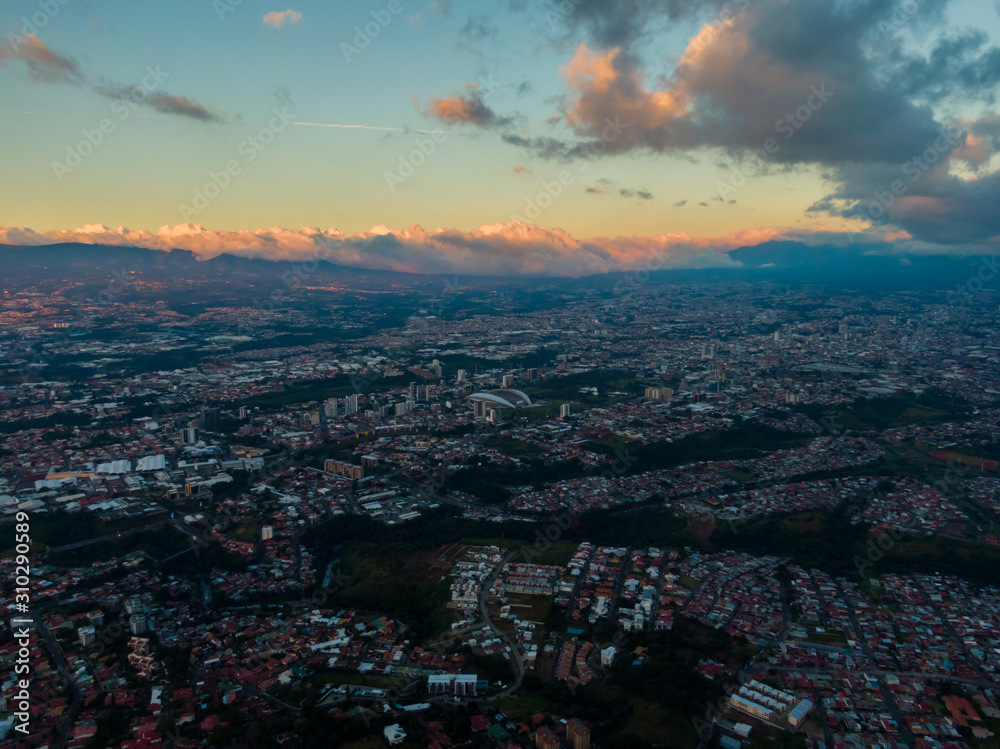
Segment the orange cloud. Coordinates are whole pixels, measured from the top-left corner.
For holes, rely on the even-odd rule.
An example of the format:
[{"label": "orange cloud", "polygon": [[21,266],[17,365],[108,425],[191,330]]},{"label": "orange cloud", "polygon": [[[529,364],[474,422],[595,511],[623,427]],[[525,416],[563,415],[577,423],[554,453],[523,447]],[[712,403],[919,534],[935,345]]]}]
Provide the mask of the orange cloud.
[{"label": "orange cloud", "polygon": [[621,50],[616,48],[603,53],[590,51],[585,44],[581,44],[570,62],[559,70],[567,80],[567,85],[577,96],[565,114],[566,123],[579,135],[599,137],[606,128],[608,119],[620,120],[627,129],[638,128],[649,134],[660,129],[662,138],[669,137],[669,126],[672,120],[686,113],[686,93],[682,90],[649,91],[642,83],[640,73],[619,60]]},{"label": "orange cloud", "polygon": [[8,60],[19,60],[27,66],[29,77],[37,81],[51,83],[60,82],[78,84],[85,79],[75,60],[58,54],[52,50],[34,33],[23,37],[11,34],[9,44],[0,44],[0,67]]},{"label": "orange cloud", "polygon": [[482,127],[492,127],[504,125],[511,123],[511,118],[501,117],[485,104],[473,85],[473,93],[466,95],[458,94],[450,97],[434,98],[429,100],[427,109],[421,112],[426,116],[435,118],[450,125],[461,124],[470,124]]},{"label": "orange cloud", "polygon": [[283,11],[273,11],[268,13],[263,16],[263,23],[274,28],[280,28],[287,24],[300,23],[303,19],[302,13],[291,9]]},{"label": "orange cloud", "polygon": [[609,272],[656,268],[736,267],[725,252],[737,247],[762,242],[779,235],[778,230],[750,230],[726,237],[698,239],[682,233],[642,237],[616,237],[579,240],[560,229],[513,221],[463,231],[451,229],[425,230],[417,224],[402,230],[381,225],[350,236],[334,228],[305,227],[301,229],[209,230],[200,225],[162,226],[157,232],[92,224],[72,230],[38,232],[22,227],[0,227],[0,244],[27,246],[69,242],[142,247],[157,250],[185,249],[204,259],[223,254],[275,260],[299,261],[317,257],[351,267],[427,273],[459,272],[474,275],[539,275],[576,277]]}]

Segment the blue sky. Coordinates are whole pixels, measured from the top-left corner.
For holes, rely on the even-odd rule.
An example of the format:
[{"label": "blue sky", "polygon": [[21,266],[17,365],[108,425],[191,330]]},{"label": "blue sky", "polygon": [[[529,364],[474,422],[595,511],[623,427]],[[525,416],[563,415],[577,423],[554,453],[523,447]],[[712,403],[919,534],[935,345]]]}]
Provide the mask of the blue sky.
[{"label": "blue sky", "polygon": [[[645,247],[687,241],[687,246],[722,248],[755,238],[804,237],[863,231],[920,251],[989,246],[1000,231],[988,208],[996,190],[1000,16],[993,0],[579,0],[492,3],[432,0],[276,5],[256,0],[182,0],[172,3],[6,0],[0,14],[0,126],[0,226],[26,228],[5,241],[37,242],[71,238],[81,226],[129,227],[134,242],[159,246],[139,235],[182,224],[201,225],[208,232],[237,232],[266,227],[339,229],[348,236],[400,232],[414,225],[463,233],[520,220],[563,231],[575,241],[605,237],[646,237]],[[943,127],[962,133],[913,184],[903,185],[879,213],[877,197],[891,187],[910,156],[923,153]],[[792,138],[763,151],[782,116],[808,104]],[[624,116],[626,130],[604,144],[607,122]],[[808,98],[813,85],[829,86],[830,101]],[[379,33],[348,53],[365,26]],[[142,102],[133,107],[120,97],[129,91]],[[208,237],[180,240],[196,250]],[[368,129],[283,124],[361,125]],[[157,82],[149,91],[135,91],[144,80]],[[634,251],[608,264],[634,262]],[[524,238],[513,229],[489,235]]]}]

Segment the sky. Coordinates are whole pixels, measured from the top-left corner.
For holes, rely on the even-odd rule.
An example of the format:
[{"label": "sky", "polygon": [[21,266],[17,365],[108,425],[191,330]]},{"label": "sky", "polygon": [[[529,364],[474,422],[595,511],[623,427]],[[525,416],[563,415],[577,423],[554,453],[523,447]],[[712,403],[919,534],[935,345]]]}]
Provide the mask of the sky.
[{"label": "sky", "polygon": [[1000,235],[1000,105],[1000,4],[995,0],[363,0],[355,2],[212,0],[137,3],[124,0],[4,0],[0,13],[0,243],[24,245],[77,241],[292,259],[319,255],[348,265],[425,272],[576,275],[648,267],[703,267],[732,265],[726,251],[778,238],[823,245],[876,241],[891,252],[993,252]]}]

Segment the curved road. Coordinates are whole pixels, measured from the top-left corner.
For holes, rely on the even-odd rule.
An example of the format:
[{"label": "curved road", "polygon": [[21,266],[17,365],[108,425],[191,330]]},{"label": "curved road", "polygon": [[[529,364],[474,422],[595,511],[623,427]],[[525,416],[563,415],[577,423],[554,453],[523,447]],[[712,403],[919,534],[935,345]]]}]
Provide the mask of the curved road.
[{"label": "curved road", "polygon": [[500,638],[508,647],[516,668],[516,677],[513,683],[501,692],[487,699],[493,701],[510,695],[520,687],[526,674],[526,667],[518,645],[514,642],[497,627],[489,616],[487,602],[492,585],[498,576],[503,567],[515,553],[511,550],[497,566],[495,571],[482,586],[479,603],[480,612],[485,622],[491,629],[496,637]]}]

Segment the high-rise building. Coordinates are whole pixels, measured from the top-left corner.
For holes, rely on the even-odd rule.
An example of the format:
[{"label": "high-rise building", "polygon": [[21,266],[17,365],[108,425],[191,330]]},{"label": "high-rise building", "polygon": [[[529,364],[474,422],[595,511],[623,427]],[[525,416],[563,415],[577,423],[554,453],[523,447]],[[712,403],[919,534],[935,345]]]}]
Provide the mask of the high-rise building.
[{"label": "high-rise building", "polygon": [[441,364],[437,358],[432,361],[432,366],[431,368],[436,378],[441,378],[443,369]]},{"label": "high-rise building", "polygon": [[568,745],[573,749],[589,749],[590,745],[590,729],[577,718],[571,718],[566,725],[566,737]]},{"label": "high-rise building", "polygon": [[263,526],[261,530],[261,540],[265,541],[273,539],[274,535],[274,531],[273,526]]},{"label": "high-rise building", "polygon": [[199,430],[195,427],[187,427],[182,431],[183,442],[186,444],[194,444],[198,442],[199,438]]},{"label": "high-rise building", "polygon": [[336,418],[339,412],[338,409],[339,403],[337,398],[329,398],[324,401],[323,406],[324,413],[328,419]]},{"label": "high-rise building", "polygon": [[555,733],[547,726],[542,726],[535,731],[535,745],[536,749],[558,749],[560,745],[559,740]]},{"label": "high-rise building", "polygon": [[78,631],[78,635],[79,641],[82,646],[87,646],[93,644],[96,639],[96,628],[91,625],[82,626]]},{"label": "high-rise building", "polygon": [[134,635],[140,634],[146,630],[146,618],[144,614],[134,614],[130,616],[129,622],[130,632]]},{"label": "high-rise building", "polygon": [[571,404],[565,403],[560,406],[560,418],[567,418],[571,416]]},{"label": "high-rise building", "polygon": [[467,373],[465,369],[458,369],[456,381],[460,383],[465,381]]},{"label": "high-rise building", "polygon": [[502,380],[502,386],[505,388],[512,388],[515,384],[515,376],[512,374],[504,374]]},{"label": "high-rise building", "polygon": [[[407,402],[403,402],[395,403],[394,412],[396,416],[402,416],[406,414],[407,410]],[[414,401],[407,401],[411,403]]]},{"label": "high-rise building", "polygon": [[535,368],[528,368],[525,372],[525,378],[530,381],[535,381],[538,377],[538,370]]},{"label": "high-rise building", "polygon": [[359,409],[359,398],[358,394],[350,394],[345,400],[345,414],[356,414]]}]

